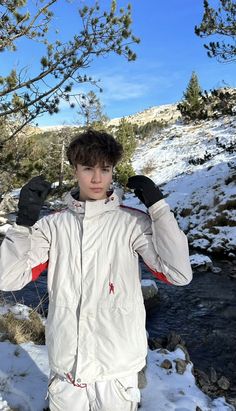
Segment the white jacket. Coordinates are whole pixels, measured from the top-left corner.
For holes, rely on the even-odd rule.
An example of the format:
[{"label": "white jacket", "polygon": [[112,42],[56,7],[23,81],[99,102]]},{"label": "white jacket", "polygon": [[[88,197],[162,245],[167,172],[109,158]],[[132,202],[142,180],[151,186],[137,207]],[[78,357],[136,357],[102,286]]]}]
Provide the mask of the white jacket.
[{"label": "white jacket", "polygon": [[69,193],[66,198],[68,207],[63,211],[42,218],[31,228],[16,226],[8,230],[0,250],[0,289],[5,291],[22,289],[29,281],[36,279],[43,270],[48,266],[48,279],[49,309],[46,330],[46,340],[48,349],[51,370],[63,376],[70,372],[76,381],[85,383],[116,378],[132,374],[143,368],[147,351],[145,324],[145,312],[140,283],[139,254],[157,277],[176,285],[185,285],[191,281],[192,275],[186,237],[179,227],[165,200],[161,200],[149,208],[149,215],[138,210],[120,206],[118,196],[114,192],[107,200],[81,202],[74,200]]}]

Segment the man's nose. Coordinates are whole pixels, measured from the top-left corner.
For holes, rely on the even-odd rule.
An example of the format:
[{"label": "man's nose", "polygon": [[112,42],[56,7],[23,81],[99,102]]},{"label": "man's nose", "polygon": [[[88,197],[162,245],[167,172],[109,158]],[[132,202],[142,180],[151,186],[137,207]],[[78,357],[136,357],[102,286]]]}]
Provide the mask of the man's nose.
[{"label": "man's nose", "polygon": [[101,171],[99,170],[94,170],[94,172],[92,178],[92,182],[96,183],[101,181]]}]

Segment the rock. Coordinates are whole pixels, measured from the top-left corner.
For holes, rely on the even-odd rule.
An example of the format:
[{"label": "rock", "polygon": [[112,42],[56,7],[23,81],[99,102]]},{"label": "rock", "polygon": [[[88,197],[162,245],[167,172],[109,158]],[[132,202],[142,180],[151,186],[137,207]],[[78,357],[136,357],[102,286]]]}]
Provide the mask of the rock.
[{"label": "rock", "polygon": [[163,347],[163,343],[161,338],[159,338],[153,337],[155,338],[150,338],[148,341],[149,348],[152,350],[159,349]]},{"label": "rock", "polygon": [[202,409],[201,408],[197,406],[196,409],[196,411],[202,411]]},{"label": "rock", "polygon": [[146,369],[146,365],[138,374],[138,388],[141,389],[145,388],[147,384],[146,374],[145,373]]},{"label": "rock", "polygon": [[229,259],[230,258],[234,258],[236,255],[236,254],[235,254],[231,252],[228,254]]},{"label": "rock", "polygon": [[177,359],[174,360],[175,364],[176,362],[176,369],[177,373],[183,375],[186,370],[188,362],[185,360],[177,358]]},{"label": "rock", "polygon": [[184,352],[185,356],[185,360],[190,363],[191,362],[189,354],[187,349],[184,345],[180,344],[177,344],[176,347],[176,349],[179,348]]},{"label": "rock", "polygon": [[166,349],[170,351],[174,351],[176,347],[178,344],[183,345],[185,345],[184,341],[182,340],[181,336],[176,333],[172,331],[168,336],[167,338],[167,342]]},{"label": "rock", "polygon": [[152,298],[158,294],[158,288],[154,280],[142,280],[141,283],[143,295],[144,299],[147,299]]},{"label": "rock", "polygon": [[142,280],[141,284],[145,307],[147,311],[155,307],[159,304],[160,301],[158,288],[154,280]]},{"label": "rock", "polygon": [[208,256],[201,254],[195,254],[190,256],[190,262],[193,269],[197,269],[196,268],[200,271],[211,271],[213,267],[213,264],[211,260]]},{"label": "rock", "polygon": [[217,384],[220,388],[224,390],[228,390],[230,386],[230,382],[229,381],[226,377],[222,376],[217,382]]},{"label": "rock", "polygon": [[213,244],[208,248],[208,252],[210,253],[224,255],[224,254],[226,247],[226,241],[221,239],[220,240],[213,242]]},{"label": "rock", "polygon": [[170,360],[166,359],[161,363],[161,364],[160,366],[165,369],[172,369],[172,364]]},{"label": "rock", "polygon": [[213,267],[212,270],[213,273],[218,273],[222,271],[223,270],[219,267]]},{"label": "rock", "polygon": [[217,375],[216,371],[215,370],[212,366],[210,369],[210,380],[212,383],[216,383],[218,378]]},{"label": "rock", "polygon": [[157,351],[161,354],[168,354],[168,350],[161,348],[161,349]]},{"label": "rock", "polygon": [[227,398],[227,402],[231,405],[235,407],[236,410],[236,398]]},{"label": "rock", "polygon": [[201,370],[194,368],[194,375],[197,381],[201,388],[205,388],[205,389],[210,387],[211,383],[209,378],[207,374]]},{"label": "rock", "polygon": [[210,241],[204,238],[199,238],[201,239],[196,239],[193,241],[192,241],[191,245],[194,249],[197,248],[201,249],[202,250],[206,250],[210,245]]},{"label": "rock", "polygon": [[6,194],[3,199],[1,203],[0,204],[0,214],[6,214],[10,212],[14,212],[17,211],[18,199],[14,199],[10,194]]},{"label": "rock", "polygon": [[8,218],[2,217],[0,215],[0,225],[6,224],[8,220],[6,219]]}]

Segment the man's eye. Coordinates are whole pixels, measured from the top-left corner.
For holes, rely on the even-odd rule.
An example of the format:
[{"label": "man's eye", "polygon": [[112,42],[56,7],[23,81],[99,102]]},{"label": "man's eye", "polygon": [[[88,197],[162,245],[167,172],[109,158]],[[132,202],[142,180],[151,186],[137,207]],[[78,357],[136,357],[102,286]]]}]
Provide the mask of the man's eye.
[{"label": "man's eye", "polygon": [[109,172],[111,170],[106,168],[105,168],[104,167],[103,172]]}]

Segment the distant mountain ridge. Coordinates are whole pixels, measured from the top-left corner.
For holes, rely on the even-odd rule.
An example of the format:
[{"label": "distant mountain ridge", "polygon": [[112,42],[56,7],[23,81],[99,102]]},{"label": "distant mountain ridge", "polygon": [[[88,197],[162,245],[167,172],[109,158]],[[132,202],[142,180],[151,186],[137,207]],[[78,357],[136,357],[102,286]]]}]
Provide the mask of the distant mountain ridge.
[{"label": "distant mountain ridge", "polygon": [[[155,120],[159,122],[164,122],[169,124],[173,123],[181,117],[181,113],[177,108],[177,103],[173,104],[169,104],[157,106],[152,107],[128,116],[123,116],[126,120],[133,124],[143,125],[147,123]],[[118,126],[121,119],[121,118],[115,118],[109,121],[108,125],[114,126]]]},{"label": "distant mountain ridge", "polygon": [[[172,124],[181,117],[181,113],[177,108],[177,103],[172,103],[174,104],[169,104],[151,107],[139,112],[126,116],[115,118],[108,121],[107,125],[117,127],[121,119],[124,118],[132,124],[143,125],[152,121],[156,120],[156,121],[165,123]],[[75,129],[81,127],[78,125],[57,125],[53,126],[45,126],[37,127],[37,130],[45,132],[50,131],[57,131],[62,130],[68,128]]]},{"label": "distant mountain ridge", "polygon": [[[179,102],[175,103],[150,107],[143,110],[130,115],[116,118],[109,120],[107,124],[109,126],[118,127],[120,121],[123,117],[132,124],[136,124],[140,126],[144,125],[153,121],[157,121],[157,122],[170,125],[175,123],[177,120],[181,119],[181,113],[177,107]],[[210,91],[207,94],[210,96],[214,96],[212,101],[207,103],[209,107],[208,108],[210,112],[215,101],[220,100],[220,96],[227,99],[231,99],[233,104],[235,105],[236,95],[236,88],[228,87],[223,87],[216,90]],[[78,125],[57,125],[53,126],[48,126],[38,127],[38,130],[42,131],[46,131],[61,130],[64,128],[70,128],[75,129],[81,127]],[[235,107],[235,113],[236,111],[236,105]]]}]

